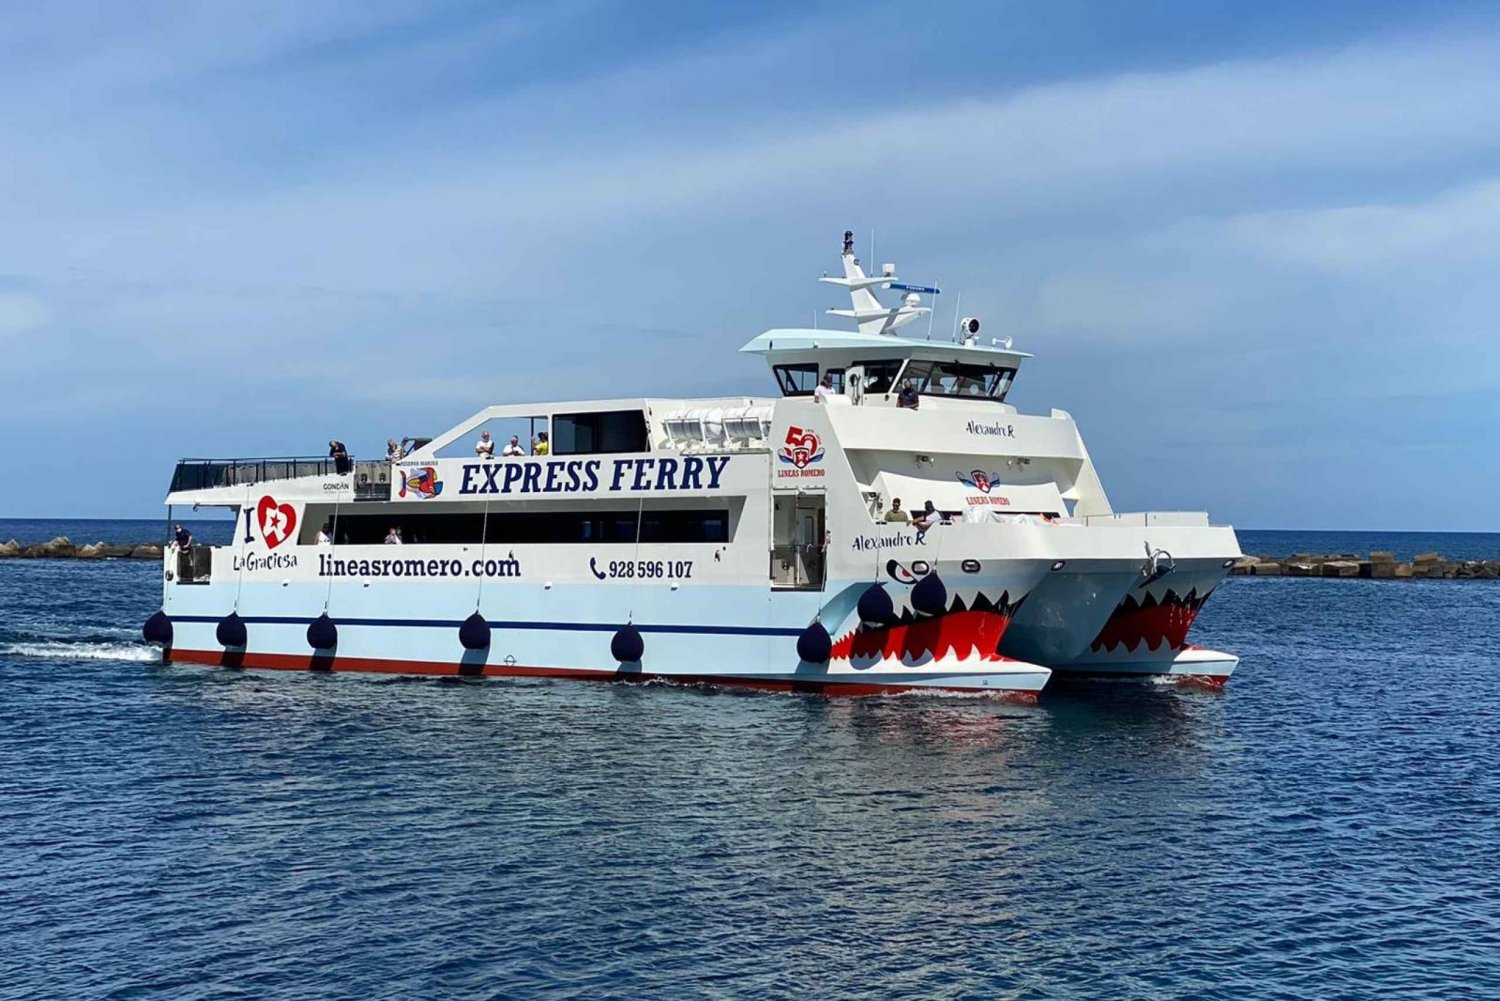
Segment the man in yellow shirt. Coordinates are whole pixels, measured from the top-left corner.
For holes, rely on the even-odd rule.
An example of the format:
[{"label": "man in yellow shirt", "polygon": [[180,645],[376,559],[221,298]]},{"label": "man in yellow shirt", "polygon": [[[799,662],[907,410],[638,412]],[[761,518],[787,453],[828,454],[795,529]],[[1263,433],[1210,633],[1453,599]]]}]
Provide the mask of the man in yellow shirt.
[{"label": "man in yellow shirt", "polygon": [[550,445],[548,432],[543,431],[539,433],[537,438],[532,440],[532,455],[550,455]]}]

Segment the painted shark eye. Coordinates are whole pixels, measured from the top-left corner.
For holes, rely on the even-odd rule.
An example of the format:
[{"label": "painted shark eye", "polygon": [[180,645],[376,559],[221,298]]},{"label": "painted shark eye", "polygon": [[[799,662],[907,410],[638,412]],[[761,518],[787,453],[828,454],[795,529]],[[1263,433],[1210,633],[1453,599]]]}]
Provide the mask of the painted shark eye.
[{"label": "painted shark eye", "polygon": [[1051,566],[1051,570],[1055,572],[1063,569],[1067,562],[1063,560],[1057,560]]}]

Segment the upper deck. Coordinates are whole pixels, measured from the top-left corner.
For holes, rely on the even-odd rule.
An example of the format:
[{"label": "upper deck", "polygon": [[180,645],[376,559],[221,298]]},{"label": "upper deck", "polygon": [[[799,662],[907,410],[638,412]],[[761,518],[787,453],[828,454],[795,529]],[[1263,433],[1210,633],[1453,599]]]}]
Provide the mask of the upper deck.
[{"label": "upper deck", "polygon": [[[772,435],[773,424],[806,427],[813,416],[799,410],[815,399],[828,405],[820,434],[864,466],[902,465],[937,454],[979,459],[999,455],[1057,460],[1059,476],[1072,482],[1088,459],[1069,416],[1056,410],[1048,417],[1020,417],[1006,399],[1023,362],[1032,355],[1011,349],[1009,339],[980,344],[978,319],[962,318],[951,341],[901,336],[896,331],[931,311],[920,304],[920,293],[937,294],[938,289],[899,282],[891,264],[869,278],[853,254],[846,235],[843,278],[822,278],[849,291],[853,309],[829,311],[854,320],[858,330],[777,327],[749,340],[740,351],[765,358],[780,395],[673,399],[647,397],[488,406],[433,438],[413,439],[397,460],[356,460],[341,474],[332,458],[183,459],[175,471],[167,503],[239,505],[255,485],[276,482],[292,485],[285,492],[309,499],[361,502],[389,501],[401,496],[415,467],[481,459],[478,436],[492,432],[491,455],[497,462],[511,456],[581,457],[667,454],[764,453],[781,448],[787,427]],[[878,288],[905,292],[898,306],[885,308],[874,295]],[[1027,479],[1047,478],[1053,470],[1028,470]],[[1027,429],[1018,441],[1016,427]]]}]

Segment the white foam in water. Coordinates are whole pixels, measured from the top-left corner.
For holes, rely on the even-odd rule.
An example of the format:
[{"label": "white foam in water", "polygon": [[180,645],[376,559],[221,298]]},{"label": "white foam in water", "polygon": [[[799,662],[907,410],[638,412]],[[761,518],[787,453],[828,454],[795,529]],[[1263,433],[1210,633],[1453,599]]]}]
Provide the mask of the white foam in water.
[{"label": "white foam in water", "polygon": [[0,644],[0,655],[49,659],[122,661],[131,662],[149,662],[159,660],[161,655],[157,648],[141,644],[111,643],[25,642],[9,644]]}]

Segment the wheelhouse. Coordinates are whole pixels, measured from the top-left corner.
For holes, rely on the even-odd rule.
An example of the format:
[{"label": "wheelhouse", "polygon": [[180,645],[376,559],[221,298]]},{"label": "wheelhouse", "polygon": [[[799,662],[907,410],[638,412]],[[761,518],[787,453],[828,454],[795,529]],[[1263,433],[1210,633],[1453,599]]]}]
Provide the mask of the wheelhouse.
[{"label": "wheelhouse", "polygon": [[888,335],[806,329],[772,330],[752,340],[741,351],[764,355],[783,397],[810,397],[825,374],[832,377],[833,391],[855,405],[895,405],[897,395],[908,380],[920,396],[1004,404],[1023,360],[1031,355],[999,347],[922,341]]}]

